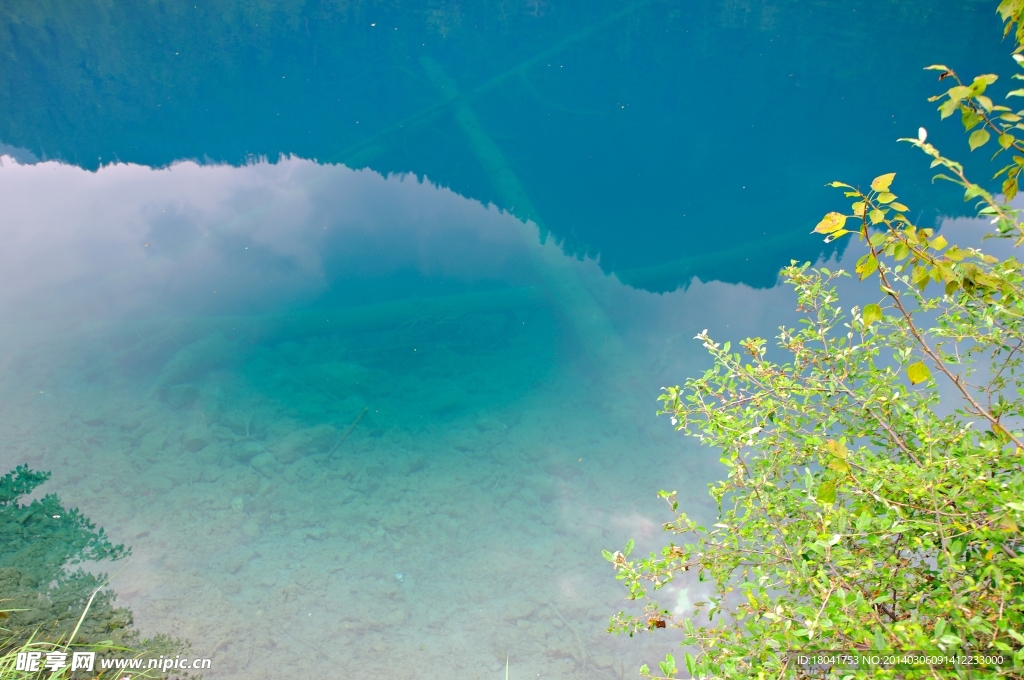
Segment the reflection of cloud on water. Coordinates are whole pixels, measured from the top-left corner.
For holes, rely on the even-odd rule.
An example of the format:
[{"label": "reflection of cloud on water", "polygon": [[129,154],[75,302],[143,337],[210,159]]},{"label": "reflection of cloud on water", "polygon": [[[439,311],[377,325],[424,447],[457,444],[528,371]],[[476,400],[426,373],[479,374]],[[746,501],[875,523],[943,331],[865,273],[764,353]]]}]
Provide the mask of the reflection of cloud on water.
[{"label": "reflection of cloud on water", "polygon": [[54,314],[93,318],[139,311],[187,314],[206,311],[251,310],[320,294],[339,279],[362,279],[407,271],[421,277],[451,278],[458,281],[513,280],[532,234],[514,218],[426,182],[293,158],[238,167],[184,162],[160,169],[124,164],[107,165],[94,173],[53,161],[24,166],[7,155],[0,166],[0,198],[6,207],[2,229],[8,245],[0,254],[0,305],[6,313],[39,312],[42,304]]}]

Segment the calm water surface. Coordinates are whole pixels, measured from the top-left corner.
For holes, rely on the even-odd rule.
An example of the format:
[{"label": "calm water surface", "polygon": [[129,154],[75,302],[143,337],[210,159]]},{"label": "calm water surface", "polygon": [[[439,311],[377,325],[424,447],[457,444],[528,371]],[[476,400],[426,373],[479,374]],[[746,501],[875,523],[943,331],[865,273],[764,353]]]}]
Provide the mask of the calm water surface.
[{"label": "calm water surface", "polygon": [[[671,636],[621,641],[605,634],[608,614],[627,606],[600,553],[635,537],[645,549],[661,539],[657,489],[673,487],[696,514],[709,513],[704,484],[718,475],[716,456],[680,439],[654,414],[658,389],[706,365],[693,336],[705,327],[721,338],[770,333],[791,318],[792,300],[776,283],[776,270],[790,260],[841,257],[807,232],[837,198],[822,185],[837,177],[858,183],[895,168],[903,199],[927,222],[964,211],[960,201],[933,188],[924,162],[893,141],[925,124],[939,145],[965,157],[966,146],[953,126],[940,126],[925,99],[937,86],[921,67],[940,60],[966,73],[1007,69],[993,4],[980,2],[543,2],[416,3],[214,1],[108,5],[81,0],[51,5],[13,1],[0,8],[0,229],[6,246],[0,251],[0,465],[26,463],[55,473],[48,487],[134,549],[112,582],[142,630],[190,638],[196,655],[214,658],[209,678],[267,678],[330,672],[332,677],[502,678],[508,656],[511,678],[625,678],[673,647]],[[692,584],[676,583],[665,592],[667,605],[682,607],[695,596]]]}]

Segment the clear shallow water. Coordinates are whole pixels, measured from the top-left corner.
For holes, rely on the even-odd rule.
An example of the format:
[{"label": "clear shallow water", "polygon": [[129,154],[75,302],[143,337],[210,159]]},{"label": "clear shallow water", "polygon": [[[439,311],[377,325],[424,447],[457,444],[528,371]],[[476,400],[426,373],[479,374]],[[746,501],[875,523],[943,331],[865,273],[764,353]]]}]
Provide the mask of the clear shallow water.
[{"label": "clear shallow water", "polygon": [[[616,640],[603,632],[622,595],[599,551],[637,538],[642,549],[660,539],[659,488],[678,488],[684,504],[708,513],[705,483],[718,474],[714,453],[695,449],[653,416],[657,391],[705,365],[693,335],[707,327],[720,337],[767,334],[791,317],[791,298],[773,285],[777,268],[791,257],[829,256],[807,231],[833,198],[819,187],[835,177],[861,179],[894,167],[918,201],[930,196],[920,161],[891,142],[923,122],[944,138],[923,98],[934,85],[918,71],[928,61],[955,62],[969,41],[987,41],[1000,30],[987,3],[893,4],[867,20],[864,6],[749,3],[598,5],[449,5],[399,11],[366,6],[224,4],[99,11],[89,4],[5,8],[0,137],[11,153],[0,167],[0,303],[2,463],[51,468],[53,490],[135,550],[112,582],[143,628],[192,638],[196,655],[214,657],[213,678],[248,678],[339,669],[337,676],[500,677],[508,653],[513,677],[629,677],[673,644]],[[680,582],[664,599],[683,603],[695,594]],[[879,93],[861,100],[866,77]],[[995,48],[987,71],[1005,63]]]}]

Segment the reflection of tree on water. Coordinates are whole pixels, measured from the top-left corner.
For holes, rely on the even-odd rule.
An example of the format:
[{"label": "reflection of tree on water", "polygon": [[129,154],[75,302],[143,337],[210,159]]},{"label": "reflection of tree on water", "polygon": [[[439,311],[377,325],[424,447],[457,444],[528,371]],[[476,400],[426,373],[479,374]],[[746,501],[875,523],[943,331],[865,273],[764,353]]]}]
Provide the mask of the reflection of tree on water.
[{"label": "reflection of tree on water", "polygon": [[85,645],[101,643],[143,648],[154,654],[181,652],[180,644],[163,638],[142,642],[134,629],[131,611],[114,606],[115,593],[106,586],[106,576],[93,574],[74,566],[86,562],[118,561],[131,553],[124,546],[111,544],[103,529],[98,529],[75,509],[67,510],[53,493],[25,504],[21,501],[49,478],[50,474],[19,467],[0,478],[0,633],[0,656],[32,639],[41,642],[68,643],[74,632],[74,644]]},{"label": "reflection of tree on water", "polygon": [[[649,290],[671,290],[695,276],[769,286],[788,257],[815,258],[821,244],[800,240],[826,204],[816,188],[869,157],[894,166],[900,152],[891,145],[846,149],[828,131],[856,123],[866,139],[886,140],[911,131],[928,112],[925,81],[902,53],[918,53],[926,39],[954,50],[941,56],[967,70],[984,55],[957,54],[992,25],[985,3],[842,4],[737,0],[681,6],[668,2],[545,2],[427,3],[399,10],[362,2],[217,2],[104,6],[84,0],[41,8],[19,0],[0,12],[0,142],[91,167],[115,159],[159,166],[184,157],[232,162],[287,153],[389,172],[412,172],[475,199],[511,209],[466,140],[450,105],[425,76],[417,59],[431,57],[458,83],[487,134],[501,150],[556,240],[571,253],[599,257],[603,269]],[[929,190],[925,172],[908,184],[908,201]],[[746,166],[740,158],[770,158],[771,173]],[[750,259],[729,251],[743,243],[762,256]],[[899,95],[887,89],[892,81],[914,84]],[[739,91],[743,105],[724,110],[718,102],[735,100]],[[939,210],[954,215],[959,203],[939,203]],[[873,81],[871,98],[860,96],[867,78]]]}]

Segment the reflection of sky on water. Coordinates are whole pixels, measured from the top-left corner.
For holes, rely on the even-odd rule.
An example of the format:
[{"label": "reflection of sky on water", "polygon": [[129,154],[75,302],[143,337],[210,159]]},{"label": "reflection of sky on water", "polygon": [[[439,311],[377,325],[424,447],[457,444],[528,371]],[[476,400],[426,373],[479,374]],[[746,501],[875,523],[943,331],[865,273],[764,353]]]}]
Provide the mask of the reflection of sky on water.
[{"label": "reflection of sky on water", "polygon": [[[537,252],[553,247],[538,245],[536,229],[506,213],[410,176],[383,177],[377,173],[294,158],[236,166],[183,162],[161,169],[117,163],[92,172],[54,161],[25,166],[6,156],[0,165],[0,198],[5,206],[4,231],[9,245],[0,252],[0,307],[9,321],[32,319],[63,327],[72,322],[265,313],[305,307],[332,309],[354,307],[399,299],[428,297],[544,284],[536,272]],[[791,318],[790,306],[769,289],[759,293],[743,285],[691,282],[691,289],[669,294],[646,294],[602,273],[592,261],[564,258],[560,265],[579,277],[623,336],[650,344],[716,324],[771,336],[777,320]],[[971,221],[947,221],[947,230]],[[850,261],[860,250],[855,247],[842,260]]]},{"label": "reflection of sky on water", "polygon": [[0,308],[10,321],[28,321],[38,331],[71,328],[74,324],[268,313],[307,308],[338,309],[408,299],[546,285],[537,262],[580,281],[631,348],[656,353],[671,364],[700,352],[688,341],[698,329],[715,325],[765,334],[761,326],[789,316],[788,305],[764,301],[778,296],[773,289],[756,292],[744,285],[693,282],[688,290],[654,295],[625,285],[601,271],[595,262],[559,256],[542,261],[538,254],[558,247],[538,244],[536,228],[508,214],[410,176],[390,176],[295,158],[237,166],[181,163],[162,169],[118,163],[91,172],[55,161],[22,166],[8,157],[0,168],[0,198],[6,206],[4,228],[10,243],[0,254]]},{"label": "reflection of sky on water", "polygon": [[293,159],[242,166],[202,166],[186,161],[160,170],[121,163],[92,172],[54,162],[20,166],[7,157],[1,170],[0,197],[5,204],[4,231],[10,243],[0,256],[0,299],[7,314],[38,313],[41,307],[92,319],[123,314],[190,314],[260,311],[319,297],[345,283],[351,284],[338,302],[342,306],[365,304],[386,293],[374,290],[374,280],[404,274],[419,295],[436,283],[454,288],[490,282],[494,287],[522,280],[521,265],[526,247],[532,244],[527,228],[514,218],[411,177],[384,178],[375,173]]}]

